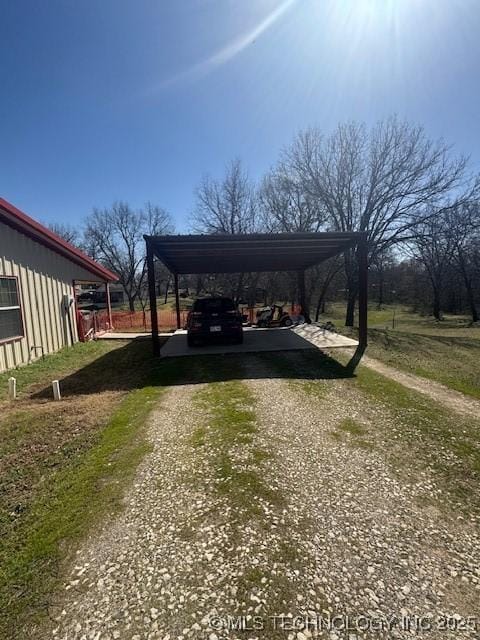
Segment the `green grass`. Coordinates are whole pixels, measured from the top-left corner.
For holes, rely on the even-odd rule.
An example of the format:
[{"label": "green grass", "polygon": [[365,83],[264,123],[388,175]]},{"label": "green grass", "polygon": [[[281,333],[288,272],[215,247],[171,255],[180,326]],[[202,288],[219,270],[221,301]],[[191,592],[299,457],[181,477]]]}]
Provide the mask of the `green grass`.
[{"label": "green grass", "polygon": [[[218,491],[229,499],[239,520],[260,515],[262,511],[259,505],[259,499],[278,505],[282,500],[280,494],[268,486],[264,480],[264,466],[271,456],[270,452],[253,443],[253,436],[257,433],[257,429],[253,395],[243,383],[238,381],[211,383],[206,389],[199,392],[195,401],[207,411],[210,417],[208,426],[201,425],[192,433],[192,445],[206,447],[210,453]],[[242,454],[241,463],[238,462],[239,448]]]},{"label": "green grass", "polygon": [[356,421],[350,418],[345,418],[338,426],[339,429],[350,434],[351,435],[358,436],[365,435],[366,431],[365,427]]},{"label": "green grass", "polygon": [[30,364],[0,374],[0,400],[8,398],[8,378],[15,377],[17,381],[17,393],[20,398],[35,384],[46,384],[57,378],[61,378],[66,374],[79,369],[113,350],[118,348],[118,344],[113,341],[101,340],[84,343],[78,343],[53,354],[48,355]]},{"label": "green grass", "polygon": [[362,394],[361,404],[364,412],[361,424],[356,417],[343,418],[337,425],[334,420],[329,435],[334,439],[349,445],[380,453],[399,473],[415,483],[427,471],[432,473],[436,483],[442,490],[444,505],[450,509],[454,506],[466,513],[480,515],[480,442],[478,436],[478,420],[466,418],[444,408],[431,399],[373,371],[363,365],[357,368],[355,376],[350,377],[342,374],[343,366],[348,360],[348,356],[337,351],[338,363],[318,352],[305,351],[294,354],[270,354],[267,360],[279,371],[288,371],[292,378],[299,377],[295,382],[297,390],[318,401],[319,412],[326,402],[344,402],[341,395],[342,387],[331,388],[326,396],[325,387],[328,379],[335,377],[347,388],[352,387]]},{"label": "green grass", "polygon": [[[393,315],[393,307],[385,306],[381,309],[378,309],[376,305],[369,305],[368,312],[368,320],[369,326],[374,326],[378,325],[383,326],[387,325],[391,326]],[[344,326],[346,308],[344,303],[332,303],[327,306],[326,313],[321,315],[319,319],[321,322],[328,321],[333,322],[338,327]],[[400,314],[399,308],[395,312],[397,322]],[[358,325],[358,313],[355,314],[355,324]]]},{"label": "green grass", "polygon": [[480,340],[461,337],[429,336],[403,332],[384,331],[372,329],[369,333],[368,355],[378,359],[387,364],[417,375],[437,381],[453,389],[476,398],[480,398]]},{"label": "green grass", "polygon": [[336,430],[330,431],[330,436],[336,441],[343,442],[347,445],[355,446],[367,450],[374,450],[374,445],[371,441],[361,436],[367,436],[368,432],[365,426],[350,418],[346,418],[339,423]]},{"label": "green grass", "polygon": [[[0,456],[3,463],[0,469],[0,535],[2,542],[0,550],[0,637],[5,640],[20,637],[19,629],[30,627],[44,615],[52,592],[58,587],[62,567],[81,538],[100,520],[121,507],[121,497],[139,462],[149,449],[144,434],[146,418],[164,385],[175,374],[152,358],[150,344],[142,342],[100,342],[83,344],[48,357],[17,371],[23,394],[16,403],[5,402],[0,424]],[[58,403],[50,400],[49,381],[53,378],[60,378],[66,399]],[[176,368],[183,376],[184,367]]]},{"label": "green grass", "polygon": [[[296,599],[298,588],[289,576],[294,569],[301,572],[314,560],[305,558],[306,551],[298,549],[298,538],[291,537],[294,527],[301,526],[303,535],[311,524],[306,518],[299,524],[288,524],[287,500],[281,491],[268,481],[268,470],[272,465],[275,452],[259,442],[255,398],[246,384],[240,381],[230,380],[211,384],[197,393],[196,402],[206,413],[206,421],[195,429],[191,442],[196,453],[206,458],[210,474],[215,480],[215,492],[228,503],[221,511],[229,519],[231,527],[231,537],[226,543],[227,553],[235,554],[235,545],[245,537],[245,527],[265,528],[270,530],[272,513],[276,511],[275,526],[277,534],[267,549],[262,546],[259,553],[251,549],[252,557],[261,558],[258,566],[246,566],[244,572],[236,575],[233,580],[238,589],[237,602],[249,602],[251,594],[261,587],[268,607],[267,611],[278,614],[285,610],[293,610],[298,604]],[[286,637],[283,631],[271,628],[268,636],[273,639]],[[229,612],[233,615],[245,615],[244,609]],[[228,376],[230,369],[223,372]],[[221,365],[221,361],[217,360],[216,364]],[[263,578],[269,582],[262,583]]]},{"label": "green grass", "polygon": [[381,437],[385,453],[392,463],[405,472],[422,470],[430,468],[434,474],[445,495],[450,496],[449,504],[455,503],[469,513],[474,512],[480,514],[480,443],[478,437],[478,421],[460,416],[443,408],[429,398],[405,387],[365,367],[361,367],[354,381],[355,385],[391,415],[394,420],[386,423],[379,421],[375,426]]},{"label": "green grass", "polygon": [[[369,342],[367,354],[387,364],[407,372],[439,382],[450,388],[476,398],[480,398],[480,326],[470,326],[468,317],[447,315],[440,323],[429,316],[423,316],[413,313],[405,307],[396,307],[396,320],[395,329],[390,328],[394,308],[390,306],[379,310],[371,305],[368,316],[369,328],[368,338]],[[334,322],[339,332],[356,337],[358,331],[343,327],[344,307],[338,303],[330,306],[325,316]]]},{"label": "green grass", "polygon": [[65,545],[71,545],[88,531],[94,522],[119,508],[124,489],[131,477],[138,463],[149,449],[143,436],[145,421],[154,400],[158,398],[159,388],[147,387],[131,393],[120,405],[92,448],[79,457],[73,464],[55,474],[54,478],[36,499],[26,519],[16,530],[16,536],[2,541],[0,580],[0,605],[2,612],[0,635],[4,638],[14,638],[19,625],[28,624],[30,617],[36,618],[47,603],[49,595],[58,584],[58,569],[61,562],[65,560]]},{"label": "green grass", "polygon": [[[423,315],[412,311],[407,305],[384,305],[379,309],[377,304],[370,303],[368,309],[368,324],[370,328],[405,332],[423,335],[470,338],[480,340],[480,326],[471,325],[471,319],[465,315],[444,314],[443,321],[438,321],[431,315]],[[344,327],[346,307],[344,303],[332,303],[327,306],[326,313],[320,316],[320,321],[332,321],[340,331]],[[355,316],[355,326],[358,326],[358,312]]]}]

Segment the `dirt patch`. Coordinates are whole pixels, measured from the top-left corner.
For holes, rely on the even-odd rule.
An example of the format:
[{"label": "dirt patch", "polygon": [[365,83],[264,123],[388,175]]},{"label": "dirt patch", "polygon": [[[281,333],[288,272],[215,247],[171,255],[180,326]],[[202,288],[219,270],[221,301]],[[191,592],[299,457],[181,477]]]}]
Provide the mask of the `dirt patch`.
[{"label": "dirt patch", "polygon": [[[0,500],[2,507],[11,517],[0,518],[6,529],[15,528],[48,475],[70,463],[83,451],[91,447],[95,441],[99,431],[107,421],[122,394],[118,392],[105,392],[94,396],[81,396],[55,403],[43,401],[24,401],[15,410],[11,410],[0,426]],[[0,525],[2,535],[6,533],[4,527]]]}]

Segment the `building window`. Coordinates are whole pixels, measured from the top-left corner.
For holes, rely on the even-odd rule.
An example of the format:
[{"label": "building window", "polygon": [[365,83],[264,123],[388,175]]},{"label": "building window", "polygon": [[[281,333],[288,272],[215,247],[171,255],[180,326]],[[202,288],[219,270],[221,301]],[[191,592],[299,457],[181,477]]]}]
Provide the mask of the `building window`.
[{"label": "building window", "polygon": [[24,334],[18,286],[18,281],[16,277],[10,277],[0,276],[0,342],[7,340],[23,337]]}]

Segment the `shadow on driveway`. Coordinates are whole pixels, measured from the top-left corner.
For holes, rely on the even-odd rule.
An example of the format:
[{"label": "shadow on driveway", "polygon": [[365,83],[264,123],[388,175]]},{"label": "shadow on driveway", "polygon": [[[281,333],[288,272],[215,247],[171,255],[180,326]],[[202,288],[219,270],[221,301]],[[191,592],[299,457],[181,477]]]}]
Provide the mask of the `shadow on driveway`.
[{"label": "shadow on driveway", "polygon": [[[93,394],[105,391],[127,391],[148,386],[165,386],[217,382],[247,378],[259,379],[274,378],[297,379],[335,379],[353,377],[352,367],[345,366],[316,348],[298,350],[255,353],[234,353],[214,355],[210,354],[200,355],[194,358],[183,357],[155,358],[152,354],[150,341],[140,340],[132,340],[124,346],[107,353],[93,362],[60,380],[61,391],[64,398],[71,396]],[[35,394],[34,398],[50,398],[52,391],[48,385]]]}]

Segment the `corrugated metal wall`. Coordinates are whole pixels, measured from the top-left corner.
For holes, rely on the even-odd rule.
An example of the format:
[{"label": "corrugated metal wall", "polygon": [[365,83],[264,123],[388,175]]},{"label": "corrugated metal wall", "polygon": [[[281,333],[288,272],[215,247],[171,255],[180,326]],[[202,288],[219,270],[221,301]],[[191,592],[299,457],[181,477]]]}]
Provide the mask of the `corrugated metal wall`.
[{"label": "corrugated metal wall", "polygon": [[[4,224],[0,223],[0,275],[17,276],[22,309],[25,337],[12,342],[0,343],[0,372],[29,362],[41,356],[41,349],[33,347],[43,347],[44,353],[51,353],[71,343],[68,319],[63,303],[64,296],[74,296],[73,280],[100,281],[79,266]],[[70,309],[71,324],[75,343],[78,339],[74,307]]]}]

